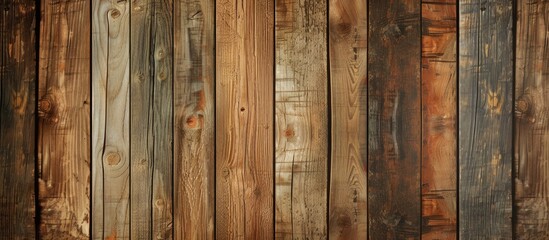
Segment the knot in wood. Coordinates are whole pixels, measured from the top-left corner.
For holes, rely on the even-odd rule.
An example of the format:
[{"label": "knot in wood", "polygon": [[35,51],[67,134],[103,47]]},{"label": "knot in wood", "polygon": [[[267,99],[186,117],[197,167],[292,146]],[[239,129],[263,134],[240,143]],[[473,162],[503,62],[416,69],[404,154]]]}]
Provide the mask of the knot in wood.
[{"label": "knot in wood", "polygon": [[39,112],[41,112],[47,114],[51,112],[52,108],[52,102],[48,99],[41,99],[40,101],[39,99],[38,106]]},{"label": "knot in wood", "polygon": [[528,112],[530,107],[530,103],[528,99],[526,97],[520,96],[516,103],[516,111],[517,111],[522,114],[524,114]]},{"label": "knot in wood", "polygon": [[113,19],[114,19],[118,18],[121,14],[119,10],[117,9],[113,9],[110,14]]},{"label": "knot in wood", "polygon": [[121,158],[119,154],[115,152],[111,153],[109,153],[106,157],[106,161],[108,165],[116,165],[120,162]]}]

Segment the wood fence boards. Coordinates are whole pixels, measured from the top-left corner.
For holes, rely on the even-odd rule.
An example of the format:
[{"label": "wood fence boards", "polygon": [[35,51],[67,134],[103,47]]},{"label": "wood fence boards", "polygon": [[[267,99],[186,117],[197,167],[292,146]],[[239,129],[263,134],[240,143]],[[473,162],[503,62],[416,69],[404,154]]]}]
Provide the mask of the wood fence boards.
[{"label": "wood fence boards", "polygon": [[459,234],[462,239],[512,239],[512,184],[511,175],[512,155],[513,59],[513,1],[497,1],[459,0],[460,29],[459,36],[459,141]]}]

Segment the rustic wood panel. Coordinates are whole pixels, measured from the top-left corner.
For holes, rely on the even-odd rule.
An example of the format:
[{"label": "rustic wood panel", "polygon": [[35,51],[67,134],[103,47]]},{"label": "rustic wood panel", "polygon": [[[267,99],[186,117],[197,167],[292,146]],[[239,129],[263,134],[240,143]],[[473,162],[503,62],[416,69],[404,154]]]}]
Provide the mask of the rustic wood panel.
[{"label": "rustic wood panel", "polygon": [[172,92],[173,26],[172,18],[173,12],[173,0],[137,0],[131,2],[130,63],[130,80],[131,84],[130,91],[130,127],[131,191],[130,195],[131,209],[130,219],[131,229],[131,237],[135,239],[171,239],[172,235],[172,162],[173,158],[172,149]]},{"label": "rustic wood panel", "polygon": [[456,23],[456,0],[451,0],[422,1],[422,124],[422,188],[422,239],[456,239],[457,205],[457,155],[456,108],[457,104],[456,79],[457,72],[456,55]]},{"label": "rustic wood panel", "polygon": [[214,88],[215,64],[214,60],[215,28],[215,0],[181,0],[175,2],[174,43],[175,64],[174,103],[174,148],[174,175],[174,209],[175,239],[214,239],[215,191],[215,167],[214,162],[215,146],[215,95]]},{"label": "rustic wood panel", "polygon": [[92,239],[130,239],[129,225],[130,221],[129,203],[130,193],[130,157],[129,147],[130,143],[129,114],[130,109],[129,100],[130,77],[129,73],[130,43],[129,21],[130,17],[130,1],[93,0],[92,6],[92,146]]},{"label": "rustic wood panel", "polygon": [[34,224],[35,210],[34,182],[36,134],[35,119],[36,94],[37,80],[36,74],[37,55],[35,47],[35,29],[38,23],[35,17],[38,10],[35,1],[25,0],[1,1],[0,18],[0,39],[1,43],[0,82],[0,177],[1,184],[0,191],[0,239],[35,239],[35,228]]},{"label": "rustic wood panel", "polygon": [[90,13],[91,1],[87,0],[71,1],[64,1],[44,0],[41,5],[41,11],[39,57],[39,90],[38,113],[40,117],[38,139],[38,157],[39,171],[37,175],[39,185],[40,221],[40,238],[47,239],[89,239],[90,205],[90,81]]},{"label": "rustic wood panel", "polygon": [[515,108],[516,112],[515,133],[515,180],[516,234],[516,239],[549,239],[549,102],[547,98],[549,94],[549,1],[545,0],[536,1],[530,0],[521,0],[517,2],[516,59]]},{"label": "rustic wood panel", "polygon": [[368,202],[369,236],[373,239],[388,239],[419,238],[421,215],[420,203],[421,119],[420,59],[421,55],[420,1],[400,1],[371,1],[369,7],[368,72],[368,125]]},{"label": "rustic wood panel", "polygon": [[273,144],[273,85],[273,49],[274,5],[272,0],[219,0],[216,5],[216,63],[216,162],[216,235],[217,239],[273,239]]},{"label": "rustic wood panel", "polygon": [[512,181],[511,176],[512,154],[513,41],[513,2],[497,0],[482,1],[478,0],[460,0],[459,48],[459,157],[459,236],[464,239],[511,239],[512,197]]},{"label": "rustic wood panel", "polygon": [[331,115],[332,119],[331,130],[331,168],[329,212],[329,233],[330,239],[367,239],[367,233],[367,140],[367,35],[367,0],[329,0],[329,35],[331,99]]}]

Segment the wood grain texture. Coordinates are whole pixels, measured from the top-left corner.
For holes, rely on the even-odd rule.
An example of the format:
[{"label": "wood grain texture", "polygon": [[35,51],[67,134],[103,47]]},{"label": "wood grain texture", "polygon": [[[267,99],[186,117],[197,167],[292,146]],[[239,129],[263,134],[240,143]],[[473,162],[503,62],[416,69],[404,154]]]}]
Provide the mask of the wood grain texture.
[{"label": "wood grain texture", "polygon": [[129,102],[130,78],[129,70],[130,44],[129,20],[130,16],[130,3],[125,1],[93,0],[92,5],[92,128],[92,234],[92,239],[130,239],[130,214],[129,210],[130,186],[130,156],[129,147],[130,143],[129,114],[130,107]]},{"label": "wood grain texture", "polygon": [[367,0],[329,0],[329,33],[331,100],[332,105],[331,144],[331,168],[329,212],[329,233],[330,239],[367,239],[367,233],[367,111]]},{"label": "wood grain texture", "polygon": [[130,195],[131,209],[130,219],[131,229],[131,239],[172,239],[172,162],[173,158],[172,149],[172,105],[173,99],[172,95],[173,29],[173,0],[136,0],[131,2],[130,23],[131,21],[130,42],[130,108],[130,134],[131,138],[130,147],[131,191]]},{"label": "wood grain texture", "polygon": [[421,208],[420,190],[421,132],[421,111],[420,60],[421,54],[420,1],[380,1],[369,2],[368,77],[368,190],[369,238],[374,239],[418,239],[420,234]]},{"label": "wood grain texture", "polygon": [[47,239],[88,239],[90,227],[90,130],[90,15],[91,1],[87,0],[71,1],[64,1],[44,0],[41,5],[39,73],[39,90],[38,113],[40,117],[38,139],[38,158],[39,170],[38,174],[40,213],[40,238]]},{"label": "wood grain texture", "polygon": [[273,49],[274,5],[272,0],[219,0],[216,4],[216,115],[216,235],[216,239],[272,239],[273,235],[273,119],[273,85]]},{"label": "wood grain texture", "polygon": [[179,0],[175,2],[174,41],[175,66],[174,101],[174,148],[174,229],[175,239],[214,239],[215,191],[215,125],[215,84],[214,80],[215,72],[214,52],[215,36],[215,0]]},{"label": "wood grain texture", "polygon": [[516,113],[515,131],[515,184],[516,230],[515,235],[516,239],[549,239],[549,98],[549,1],[545,0],[534,1],[530,0],[519,0],[517,4],[516,55],[515,109]]},{"label": "wood grain texture", "polygon": [[459,46],[459,147],[459,236],[464,239],[512,239],[512,214],[512,181],[511,176],[512,154],[512,113],[513,73],[513,1],[490,0],[486,1],[474,0],[459,0],[460,17]]},{"label": "wood grain texture", "polygon": [[327,239],[327,227],[328,147],[328,106],[327,41],[327,26],[328,22],[327,4],[326,0],[278,0],[275,9],[276,85],[275,89],[276,123],[275,138],[276,160],[276,173],[275,182],[276,186],[275,239]]},{"label": "wood grain texture", "polygon": [[35,35],[37,25],[36,16],[37,7],[35,1],[25,0],[2,0],[0,11],[0,39],[1,43],[0,82],[0,193],[0,239],[35,239],[34,219],[35,215],[34,180],[36,136],[35,118],[36,90],[37,85]]},{"label": "wood grain texture", "polygon": [[456,8],[457,4],[455,0],[422,1],[422,162],[422,239],[456,239],[457,205],[457,154],[456,107],[457,103],[456,80],[457,71],[456,56],[457,27]]}]

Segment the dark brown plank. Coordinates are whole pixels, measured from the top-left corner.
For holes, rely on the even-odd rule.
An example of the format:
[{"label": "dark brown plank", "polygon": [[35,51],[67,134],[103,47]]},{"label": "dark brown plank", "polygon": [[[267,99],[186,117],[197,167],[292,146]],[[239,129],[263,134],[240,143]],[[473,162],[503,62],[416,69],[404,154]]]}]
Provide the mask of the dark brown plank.
[{"label": "dark brown plank", "polygon": [[35,50],[35,30],[37,22],[35,17],[38,10],[35,1],[25,0],[3,0],[0,9],[0,37],[2,54],[0,65],[0,178],[1,185],[0,190],[0,239],[34,239],[35,235],[34,216],[35,216],[34,181],[36,134],[35,129],[35,116],[37,77],[36,69],[37,59],[37,54]]},{"label": "dark brown plank", "polygon": [[456,10],[456,0],[439,0],[435,1],[423,0],[422,6],[422,156],[422,239],[456,239],[457,205],[457,142],[456,107],[457,103],[456,80],[457,73],[456,54],[457,27]]},{"label": "dark brown plank", "polygon": [[215,0],[179,0],[175,1],[174,26],[175,81],[174,86],[174,176],[174,233],[176,239],[214,239],[215,192],[215,165],[214,161],[215,147],[215,118],[214,81],[215,69],[214,65],[215,23]]},{"label": "dark brown plank", "polygon": [[549,239],[549,102],[548,98],[549,92],[549,0],[518,0],[517,5],[516,58],[515,107],[516,111],[515,134],[515,183],[516,231],[515,235],[516,239]]},{"label": "dark brown plank", "polygon": [[367,168],[367,70],[367,0],[329,0],[329,25],[330,75],[332,107],[331,143],[332,147],[331,158],[331,167],[329,213],[329,233],[330,239],[367,239]]},{"label": "dark brown plank", "polygon": [[130,60],[131,64],[130,73],[130,109],[130,134],[131,138],[130,147],[131,190],[130,195],[131,208],[130,212],[131,238],[136,239],[171,239],[172,235],[172,131],[172,94],[173,24],[172,18],[173,10],[173,0],[136,0],[131,2]]},{"label": "dark brown plank", "polygon": [[420,60],[421,54],[420,1],[397,0],[393,1],[377,0],[369,2],[368,77],[368,178],[368,200],[369,238],[374,239],[418,239],[420,235],[421,205],[420,193],[421,129],[421,111]]},{"label": "dark brown plank", "polygon": [[273,125],[273,49],[274,5],[272,0],[221,0],[216,2],[216,148],[216,239],[272,239],[273,235]]},{"label": "dark brown plank", "polygon": [[276,4],[275,22],[276,48],[276,128],[275,133],[276,143],[276,218],[275,223],[276,239],[326,239],[328,234],[327,222],[328,144],[328,105],[327,44],[327,25],[328,17],[326,0],[278,0]]},{"label": "dark brown plank", "polygon": [[38,173],[40,213],[40,238],[47,239],[88,239],[90,227],[90,159],[91,155],[90,146],[90,17],[91,0],[70,1],[44,0],[41,5],[39,76],[39,91],[38,114],[40,118],[39,124],[38,163],[40,167]]},{"label": "dark brown plank", "polygon": [[512,106],[513,76],[513,0],[459,0],[459,31],[459,141],[459,234],[461,239],[511,239],[512,197],[512,180],[511,176],[512,154]]}]

